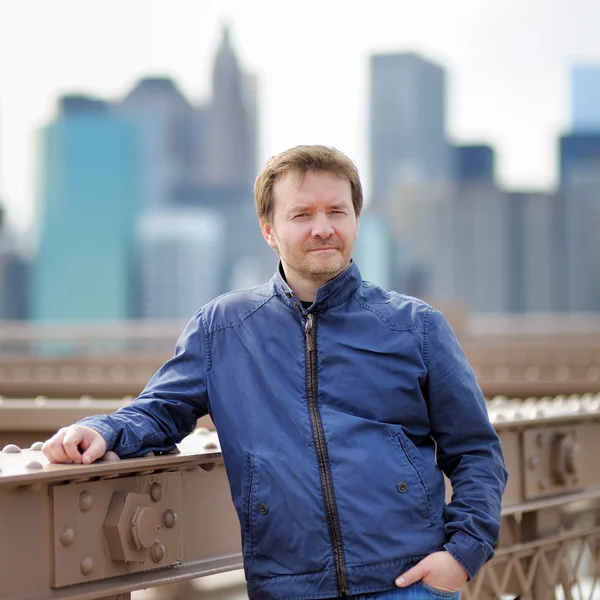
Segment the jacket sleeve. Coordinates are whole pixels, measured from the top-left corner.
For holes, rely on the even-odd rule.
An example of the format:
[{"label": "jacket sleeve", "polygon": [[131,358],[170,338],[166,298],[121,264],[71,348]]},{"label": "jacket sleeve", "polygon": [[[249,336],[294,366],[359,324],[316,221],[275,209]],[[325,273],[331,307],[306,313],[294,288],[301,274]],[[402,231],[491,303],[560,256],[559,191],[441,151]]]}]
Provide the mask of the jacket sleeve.
[{"label": "jacket sleeve", "polygon": [[194,429],[197,419],[208,413],[207,374],[208,350],[202,315],[200,310],[190,321],[178,340],[174,356],[159,369],[136,400],[112,414],[85,418],[78,423],[94,429],[102,435],[106,442],[108,450],[112,450],[122,457],[133,457],[152,452],[166,452],[175,448],[175,444],[179,442]]},{"label": "jacket sleeve", "polygon": [[428,403],[433,437],[437,445],[437,463],[452,483],[452,498],[445,511],[445,528],[448,541],[444,548],[454,556],[472,578],[485,562],[493,557],[495,545],[499,538],[501,503],[507,477],[500,441],[489,419],[483,394],[456,336],[442,314],[431,308],[425,322],[423,353],[428,369],[425,393]]}]

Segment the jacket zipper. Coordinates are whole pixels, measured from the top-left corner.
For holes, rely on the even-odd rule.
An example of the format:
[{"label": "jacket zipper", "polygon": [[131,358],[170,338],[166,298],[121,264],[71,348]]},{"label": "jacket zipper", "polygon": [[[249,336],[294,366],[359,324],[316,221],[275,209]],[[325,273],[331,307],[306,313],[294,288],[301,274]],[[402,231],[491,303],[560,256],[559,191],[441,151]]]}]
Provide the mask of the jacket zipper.
[{"label": "jacket zipper", "polygon": [[326,516],[333,550],[333,555],[336,571],[338,591],[338,596],[346,596],[350,593],[346,569],[340,528],[325,438],[320,414],[317,403],[316,356],[316,322],[313,318],[313,314],[309,312],[305,325],[307,369],[307,386],[309,411],[319,465],[322,487],[324,495]]}]

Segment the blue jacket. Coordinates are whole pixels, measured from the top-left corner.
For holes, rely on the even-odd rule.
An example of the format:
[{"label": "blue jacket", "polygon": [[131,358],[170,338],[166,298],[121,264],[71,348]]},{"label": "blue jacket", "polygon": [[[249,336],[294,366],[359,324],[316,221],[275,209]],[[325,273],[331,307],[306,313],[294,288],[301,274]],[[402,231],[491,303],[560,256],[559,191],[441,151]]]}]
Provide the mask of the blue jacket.
[{"label": "blue jacket", "polygon": [[[253,600],[332,598],[394,589],[394,579],[429,553],[446,548],[472,577],[490,557],[498,537],[501,500],[507,477],[498,437],[489,421],[483,396],[454,334],[442,314],[421,301],[363,282],[354,262],[343,274],[319,288],[313,305],[305,311],[279,272],[263,287],[226,294],[204,306],[192,319],[178,341],[175,355],[155,374],[137,401],[109,416],[87,418],[81,422],[101,432],[109,448],[123,457],[170,449],[192,430],[198,418],[209,412],[217,428],[233,500],[240,519],[248,593]],[[452,502],[445,504],[444,472],[453,484]]]}]

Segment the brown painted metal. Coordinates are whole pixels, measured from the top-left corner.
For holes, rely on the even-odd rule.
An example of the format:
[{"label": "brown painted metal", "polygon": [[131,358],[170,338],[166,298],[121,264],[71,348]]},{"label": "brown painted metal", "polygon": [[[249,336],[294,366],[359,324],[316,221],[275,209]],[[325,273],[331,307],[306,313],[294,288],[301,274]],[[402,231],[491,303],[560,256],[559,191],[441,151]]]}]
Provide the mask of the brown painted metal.
[{"label": "brown painted metal", "polygon": [[[239,525],[231,502],[220,455],[211,445],[219,443],[216,434],[201,428],[182,442],[179,454],[117,461],[112,453],[93,465],[48,465],[38,449],[23,450],[11,445],[0,452],[0,514],[11,516],[0,520],[0,539],[12,541],[0,546],[0,600],[44,600],[52,598],[91,599],[128,594],[133,590],[177,582],[186,598],[192,598],[193,588],[183,583],[190,578],[241,567]],[[510,476],[503,504],[501,537],[496,556],[461,592],[466,600],[489,600],[506,595],[527,600],[554,598],[558,586],[566,598],[593,598],[584,588],[600,578],[600,469],[597,464],[600,426],[600,394],[519,400],[498,397],[489,402],[490,418],[501,439]],[[50,410],[51,400],[37,408]]]},{"label": "brown painted metal", "polygon": [[[117,400],[103,399],[93,399],[89,397],[85,397],[74,400],[64,399],[51,399],[43,397],[39,397],[32,400],[0,398],[0,448],[8,444],[15,444],[22,448],[27,448],[39,440],[44,441],[49,438],[59,429],[69,425],[85,417],[100,414],[109,414],[133,400],[134,398],[128,397]],[[198,427],[203,427],[211,430],[215,429],[209,416],[198,420]]]},{"label": "brown painted metal", "polygon": [[[179,322],[126,322],[99,326],[2,323],[0,327],[0,396],[30,398],[40,395],[57,398],[77,398],[88,395],[98,398],[116,398],[137,395],[152,375],[172,354],[174,343],[182,328]],[[491,398],[501,394],[512,397],[549,396],[597,391],[600,387],[600,318],[587,315],[474,316],[450,309],[449,315],[486,396]]]},{"label": "brown painted metal", "polygon": [[[182,443],[178,454],[119,461],[112,452],[93,465],[50,465],[39,450],[20,450],[13,446],[4,449],[0,455],[0,533],[0,598],[15,600],[42,600],[53,599],[88,600],[126,594],[131,591],[241,567],[239,524],[229,497],[229,491],[217,443],[216,434],[198,429]],[[115,538],[124,550],[126,563],[115,549]],[[110,529],[116,525],[116,536]]]}]

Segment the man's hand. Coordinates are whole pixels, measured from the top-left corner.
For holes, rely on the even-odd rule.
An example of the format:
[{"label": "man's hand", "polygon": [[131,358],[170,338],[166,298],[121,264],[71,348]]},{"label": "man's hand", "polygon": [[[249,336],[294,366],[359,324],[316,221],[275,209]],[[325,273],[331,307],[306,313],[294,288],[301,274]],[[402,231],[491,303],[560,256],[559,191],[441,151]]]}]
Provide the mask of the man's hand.
[{"label": "man's hand", "polygon": [[464,569],[452,555],[446,551],[440,551],[431,554],[423,559],[413,567],[401,575],[396,581],[397,587],[406,587],[420,581],[433,588],[448,592],[456,592],[467,582],[468,576]]},{"label": "man's hand", "polygon": [[55,463],[74,463],[89,464],[102,457],[106,451],[106,442],[100,433],[88,427],[80,425],[72,425],[68,427],[60,429],[51,439],[45,442],[42,448],[43,452],[50,462]]}]

